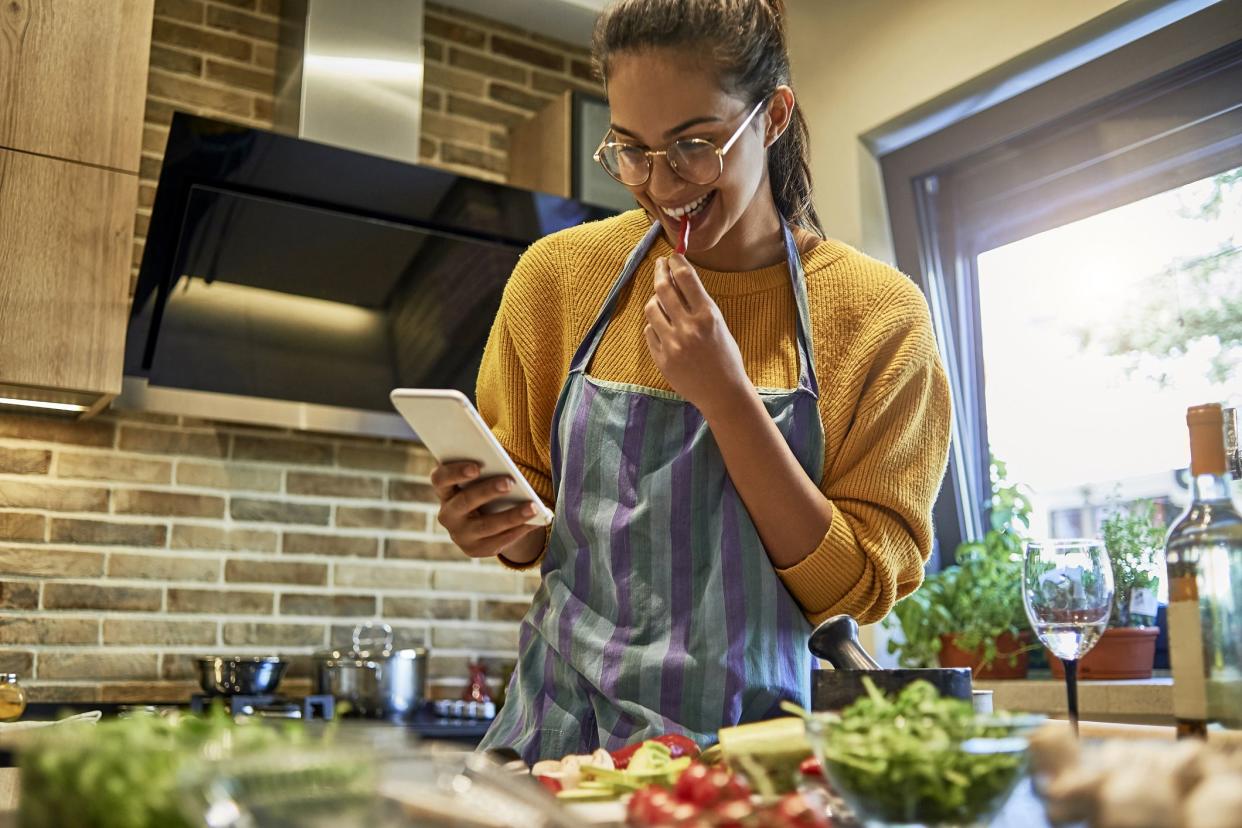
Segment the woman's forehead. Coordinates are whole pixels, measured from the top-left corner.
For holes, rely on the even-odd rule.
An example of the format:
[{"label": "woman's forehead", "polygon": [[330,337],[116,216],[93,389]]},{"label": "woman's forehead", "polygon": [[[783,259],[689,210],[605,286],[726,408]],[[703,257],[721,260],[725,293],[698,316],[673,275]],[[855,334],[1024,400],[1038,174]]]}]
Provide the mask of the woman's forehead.
[{"label": "woman's forehead", "polygon": [[726,121],[733,116],[740,105],[738,100],[721,88],[715,68],[708,60],[678,54],[675,50],[662,49],[614,55],[610,62],[607,89],[612,124],[641,138],[647,143],[657,143],[665,138],[665,132],[691,119],[712,115]]}]

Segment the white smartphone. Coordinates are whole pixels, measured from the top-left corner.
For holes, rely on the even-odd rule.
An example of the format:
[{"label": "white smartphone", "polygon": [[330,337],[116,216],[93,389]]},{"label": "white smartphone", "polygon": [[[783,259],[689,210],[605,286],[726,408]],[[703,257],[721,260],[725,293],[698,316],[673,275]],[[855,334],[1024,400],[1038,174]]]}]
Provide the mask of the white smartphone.
[{"label": "white smartphone", "polygon": [[464,461],[478,462],[481,470],[480,477],[507,476],[514,482],[510,493],[486,505],[483,510],[490,513],[531,502],[537,511],[526,523],[540,526],[550,524],[554,516],[530,485],[468,398],[458,390],[399,388],[391,391],[390,398],[395,407],[440,464]]}]

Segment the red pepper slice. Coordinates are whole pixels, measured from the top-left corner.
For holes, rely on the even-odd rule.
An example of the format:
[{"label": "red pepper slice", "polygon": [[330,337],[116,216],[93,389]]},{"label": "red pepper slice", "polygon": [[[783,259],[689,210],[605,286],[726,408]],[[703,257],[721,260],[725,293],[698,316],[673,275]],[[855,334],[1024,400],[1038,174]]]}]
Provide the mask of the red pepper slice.
[{"label": "red pepper slice", "polygon": [[536,777],[537,781],[553,794],[559,793],[563,788],[562,782],[556,778],[542,775]]},{"label": "red pepper slice", "polygon": [[[669,748],[671,758],[675,759],[687,755],[693,759],[699,757],[700,749],[696,742],[688,737],[681,734],[665,734],[646,741],[653,741],[661,743]],[[631,744],[610,753],[616,770],[626,770],[633,756],[639,749],[643,742]]]},{"label": "red pepper slice", "polygon": [[616,770],[625,770],[633,756],[638,750],[642,743],[638,742],[626,746],[610,753]]},{"label": "red pepper slice", "polygon": [[665,744],[670,750],[670,757],[674,759],[686,756],[697,759],[700,754],[700,748],[695,741],[682,734],[666,734],[650,740]]}]

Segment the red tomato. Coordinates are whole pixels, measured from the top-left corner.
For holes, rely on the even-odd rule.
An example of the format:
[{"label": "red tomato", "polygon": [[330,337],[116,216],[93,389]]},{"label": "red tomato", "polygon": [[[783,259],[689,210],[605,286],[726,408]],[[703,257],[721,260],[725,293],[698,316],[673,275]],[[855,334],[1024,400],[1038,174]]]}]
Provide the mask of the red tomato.
[{"label": "red tomato", "polygon": [[719,828],[740,828],[754,815],[754,807],[749,799],[738,799],[731,801],[725,802],[714,807],[710,812],[713,824]]},{"label": "red tomato", "polygon": [[791,793],[782,798],[775,807],[776,812],[780,815],[785,825],[791,828],[830,828],[831,824],[826,815],[812,807],[804,797],[797,793]]},{"label": "red tomato", "polygon": [[811,756],[804,760],[800,765],[799,769],[801,774],[805,776],[823,778],[823,770],[818,758]]},{"label": "red tomato", "polygon": [[748,800],[751,792],[748,786],[742,779],[723,768],[714,768],[709,778],[712,783],[720,792],[718,801],[732,801],[742,799]]},{"label": "red tomato", "polygon": [[674,794],[679,800],[691,803],[702,808],[710,808],[719,804],[749,798],[749,790],[740,780],[726,769],[720,767],[710,768],[695,762],[682,774],[674,788]]},{"label": "red tomato", "polygon": [[627,807],[627,817],[631,823],[639,825],[666,825],[672,818],[672,814],[678,803],[667,790],[659,786],[649,786],[634,793]]},{"label": "red tomato", "polygon": [[560,780],[553,777],[545,776],[536,776],[537,781],[553,794],[560,792],[563,788],[562,782]]}]

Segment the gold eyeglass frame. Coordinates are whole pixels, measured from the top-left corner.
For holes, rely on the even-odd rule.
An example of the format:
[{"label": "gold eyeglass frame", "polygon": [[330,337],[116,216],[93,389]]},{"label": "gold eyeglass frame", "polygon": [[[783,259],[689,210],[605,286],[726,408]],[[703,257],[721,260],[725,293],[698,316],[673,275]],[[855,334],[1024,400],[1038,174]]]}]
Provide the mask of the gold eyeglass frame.
[{"label": "gold eyeglass frame", "polygon": [[[596,160],[609,176],[624,186],[635,187],[641,186],[649,181],[654,167],[653,156],[664,156],[673,172],[687,182],[701,186],[705,186],[718,180],[723,171],[724,157],[767,101],[765,99],[756,104],[740,125],[722,147],[717,147],[712,141],[701,138],[687,138],[675,140],[667,149],[657,150],[640,150],[647,159],[647,172],[643,179],[635,183],[628,183],[612,173],[602,159],[603,152],[610,147],[622,147],[631,150],[638,150],[637,146],[623,142],[602,140],[592,157]],[[718,171],[714,177],[706,181],[694,181],[682,175],[672,157],[669,156],[669,150],[676,145],[685,143],[709,146],[715,151],[718,161]]]}]

